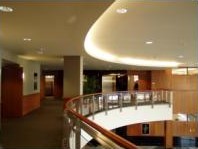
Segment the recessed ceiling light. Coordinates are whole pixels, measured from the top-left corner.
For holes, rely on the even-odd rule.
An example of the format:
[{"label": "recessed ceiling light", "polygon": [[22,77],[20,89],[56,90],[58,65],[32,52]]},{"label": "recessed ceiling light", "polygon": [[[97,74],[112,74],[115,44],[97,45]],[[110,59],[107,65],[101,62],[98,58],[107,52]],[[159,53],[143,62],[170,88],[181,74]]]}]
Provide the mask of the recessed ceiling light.
[{"label": "recessed ceiling light", "polygon": [[24,41],[31,41],[33,39],[29,38],[23,38]]},{"label": "recessed ceiling light", "polygon": [[38,54],[42,55],[43,53],[43,51],[37,51]]},{"label": "recessed ceiling light", "polygon": [[39,48],[41,49],[36,52],[41,55],[44,53],[44,49],[43,48]]},{"label": "recessed ceiling light", "polygon": [[0,6],[0,11],[5,12],[12,12],[14,10],[10,7],[4,6]]},{"label": "recessed ceiling light", "polygon": [[146,41],[145,44],[149,44],[147,45],[152,44],[153,44],[153,41]]},{"label": "recessed ceiling light", "polygon": [[120,8],[116,10],[117,13],[122,14],[127,13],[127,9],[123,8]]},{"label": "recessed ceiling light", "polygon": [[184,58],[184,56],[182,55],[177,56],[180,58]]}]

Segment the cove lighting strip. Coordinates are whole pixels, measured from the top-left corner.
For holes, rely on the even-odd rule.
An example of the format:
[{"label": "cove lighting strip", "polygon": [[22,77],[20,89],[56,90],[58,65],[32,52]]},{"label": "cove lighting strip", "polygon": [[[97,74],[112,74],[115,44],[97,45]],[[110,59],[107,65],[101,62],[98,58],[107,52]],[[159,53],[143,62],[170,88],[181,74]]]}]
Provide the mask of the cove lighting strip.
[{"label": "cove lighting strip", "polygon": [[101,49],[97,46],[94,43],[92,39],[93,27],[89,30],[89,31],[85,39],[84,45],[85,49],[86,52],[93,57],[98,59],[110,62],[118,63],[123,64],[130,65],[141,66],[158,67],[178,67],[179,63],[178,62],[170,61],[166,61],[152,60],[142,59],[130,57],[119,57],[118,55],[112,54],[107,52],[108,50]]}]

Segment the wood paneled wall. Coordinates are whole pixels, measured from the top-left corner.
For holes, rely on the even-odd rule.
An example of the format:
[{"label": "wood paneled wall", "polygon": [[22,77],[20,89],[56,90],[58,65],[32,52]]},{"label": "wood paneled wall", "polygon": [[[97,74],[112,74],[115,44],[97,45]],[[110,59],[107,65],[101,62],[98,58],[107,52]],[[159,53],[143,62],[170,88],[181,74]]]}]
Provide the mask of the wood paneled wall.
[{"label": "wood paneled wall", "polygon": [[152,71],[152,89],[168,89],[173,90],[173,111],[175,114],[180,113],[184,113],[189,114],[198,113],[198,103],[198,91],[197,93],[198,87],[198,76],[196,75],[172,75],[171,70],[155,70],[157,71]]},{"label": "wood paneled wall", "polygon": [[[139,90],[150,90],[151,88],[151,71],[137,71],[129,70],[128,69],[127,74],[129,77],[134,75],[138,75],[139,76],[139,80],[138,82],[139,86]],[[132,78],[128,80],[128,90],[133,90],[134,83]]]},{"label": "wood paneled wall", "polygon": [[167,149],[173,148],[173,138],[172,140],[173,136],[173,126],[172,121],[165,121],[164,126],[165,124],[164,129],[164,135],[165,133],[164,138],[164,145],[166,149]]},{"label": "wood paneled wall", "polygon": [[12,65],[14,66],[6,66],[2,68],[2,89],[1,87],[2,95],[2,117],[18,117],[22,115],[22,95],[23,89],[22,72],[22,68],[17,65]]},{"label": "wood paneled wall", "polygon": [[13,65],[15,66],[6,66],[2,68],[2,116],[5,117],[20,117],[26,114],[39,107],[40,107],[40,94],[38,93],[30,95],[23,96],[23,84],[22,75],[23,71],[22,68],[17,65]]},{"label": "wood paneled wall", "polygon": [[[164,122],[152,122],[148,123],[149,125],[150,131],[148,132],[151,132],[145,136],[148,136],[164,136]],[[127,136],[144,136],[146,135],[144,134],[142,134],[142,124],[132,124],[134,125],[129,125],[127,128]]]},{"label": "wood paneled wall", "polygon": [[173,124],[173,135],[176,136],[187,136],[198,137],[198,122],[193,121],[189,122],[174,121]]},{"label": "wood paneled wall", "polygon": [[45,77],[46,76],[42,75],[40,77],[40,99],[43,100],[45,96],[45,90],[44,92],[45,88]]},{"label": "wood paneled wall", "polygon": [[[163,121],[159,122],[152,122],[148,123],[150,127],[150,133],[146,135],[142,134],[142,124],[137,124],[129,125],[127,128],[127,136],[165,136],[165,122],[161,122]],[[198,122],[191,122],[173,121],[169,121],[169,124],[173,126],[169,127],[171,128],[171,132],[173,136],[189,136],[198,137]]]},{"label": "wood paneled wall", "polygon": [[40,95],[41,94],[37,93],[35,94],[34,94],[23,96],[23,101],[22,106],[23,104],[22,109],[22,114],[25,115],[34,110],[40,107]]},{"label": "wood paneled wall", "polygon": [[[155,70],[151,71],[151,89],[155,90],[156,89],[164,89],[173,90],[173,113],[176,114],[180,113],[189,114],[194,114],[198,113],[198,75],[172,75],[172,70],[170,69],[166,69],[168,70]],[[150,134],[146,136],[165,136],[166,140],[165,144],[169,146],[172,146],[172,136],[189,136],[198,137],[198,122],[190,122],[174,121],[170,121],[168,125],[167,124],[166,126],[164,122],[155,122],[149,123],[150,125]],[[134,124],[136,125],[131,125],[127,127],[127,135],[130,136],[142,136],[141,127],[142,124]],[[167,131],[165,134],[165,128],[170,129],[172,130],[170,130],[172,134],[169,134]],[[130,74],[136,74],[131,72],[130,72]]]},{"label": "wood paneled wall", "polygon": [[55,72],[54,85],[54,96],[58,98],[62,98],[63,96],[63,71],[57,71]]},{"label": "wood paneled wall", "polygon": [[152,71],[151,74],[151,87],[153,90],[158,89],[171,89],[172,87],[172,77],[171,70],[167,69],[168,70],[160,70]]},{"label": "wood paneled wall", "polygon": [[175,114],[182,113],[189,114],[193,114],[198,113],[198,91],[188,90],[183,90],[179,91],[175,90],[173,93],[173,113]]}]

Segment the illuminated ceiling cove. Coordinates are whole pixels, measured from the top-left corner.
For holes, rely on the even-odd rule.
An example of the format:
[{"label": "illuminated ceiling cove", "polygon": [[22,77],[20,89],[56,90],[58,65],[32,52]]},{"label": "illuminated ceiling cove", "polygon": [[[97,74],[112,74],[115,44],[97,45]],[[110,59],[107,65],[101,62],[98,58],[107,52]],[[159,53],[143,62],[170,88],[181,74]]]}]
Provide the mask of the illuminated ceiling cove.
[{"label": "illuminated ceiling cove", "polygon": [[197,58],[198,52],[197,48],[198,34],[197,36],[198,18],[197,3],[194,1],[155,1],[147,0],[149,1],[140,1],[118,0],[112,4],[92,26],[86,36],[84,44],[85,50],[88,54],[94,57],[105,61],[124,64],[128,65],[139,66],[162,67],[179,67],[190,66],[192,67],[197,65]]}]

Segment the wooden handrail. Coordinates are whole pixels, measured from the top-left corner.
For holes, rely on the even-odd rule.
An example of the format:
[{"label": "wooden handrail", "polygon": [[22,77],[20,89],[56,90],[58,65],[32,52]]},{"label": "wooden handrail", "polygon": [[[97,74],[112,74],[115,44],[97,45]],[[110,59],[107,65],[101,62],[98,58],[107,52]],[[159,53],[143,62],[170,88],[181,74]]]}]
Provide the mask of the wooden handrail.
[{"label": "wooden handrail", "polygon": [[127,149],[138,149],[138,147],[134,144],[121,137],[110,131],[106,129],[105,129],[97,124],[88,119],[80,114],[70,109],[65,109],[69,112],[74,115],[82,121],[84,122],[104,135],[111,140],[120,146]]},{"label": "wooden handrail", "polygon": [[[81,120],[81,121],[85,123],[99,132],[114,142],[118,145],[124,148],[129,149],[137,149],[138,147],[134,144],[121,137],[110,131],[100,126],[87,118],[79,113],[70,108],[70,103],[75,102],[77,100],[81,100],[79,99],[84,98],[92,96],[104,95],[108,95],[116,93],[124,93],[128,91],[118,91],[119,92],[103,93],[98,93],[85,95],[77,96],[79,97],[69,98],[65,99],[65,105],[64,109],[68,112],[73,115],[77,118]],[[138,91],[129,91],[127,92],[132,94],[134,93],[141,92],[151,92],[151,90],[140,90]],[[153,90],[156,91],[161,91],[159,90]],[[169,91],[171,90],[166,90]]]}]

